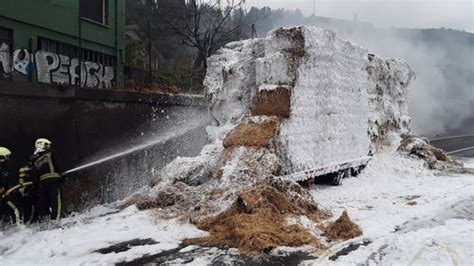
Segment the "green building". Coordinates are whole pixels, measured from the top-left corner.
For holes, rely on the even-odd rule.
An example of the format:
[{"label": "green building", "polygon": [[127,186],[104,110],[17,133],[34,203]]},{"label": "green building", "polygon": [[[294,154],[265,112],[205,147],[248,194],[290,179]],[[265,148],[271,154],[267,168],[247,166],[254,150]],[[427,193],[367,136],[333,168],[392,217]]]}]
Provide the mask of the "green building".
[{"label": "green building", "polygon": [[104,89],[119,86],[123,83],[125,41],[124,37],[125,23],[125,5],[124,0],[2,0],[0,4],[0,79],[23,80],[69,86],[88,87]]}]

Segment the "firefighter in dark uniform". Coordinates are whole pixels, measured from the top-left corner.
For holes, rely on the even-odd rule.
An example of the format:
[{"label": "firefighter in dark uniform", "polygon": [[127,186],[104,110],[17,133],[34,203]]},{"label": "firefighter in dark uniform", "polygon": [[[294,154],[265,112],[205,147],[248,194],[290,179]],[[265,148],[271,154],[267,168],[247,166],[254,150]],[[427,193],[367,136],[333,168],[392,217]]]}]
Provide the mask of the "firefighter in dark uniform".
[{"label": "firefighter in dark uniform", "polygon": [[30,160],[33,167],[39,179],[39,189],[38,193],[39,201],[39,214],[41,218],[50,215],[52,221],[60,222],[61,217],[62,207],[62,203],[60,187],[62,182],[62,178],[60,174],[57,170],[52,156],[51,145],[52,144],[49,140],[42,138],[35,141],[35,151],[33,156]]},{"label": "firefighter in dark uniform", "polygon": [[28,168],[21,168],[19,171],[19,176],[18,183],[7,190],[3,194],[3,198],[8,204],[12,204],[16,207],[10,207],[14,211],[9,213],[15,214],[15,222],[18,223],[16,220],[17,219],[15,211],[19,213],[20,218],[23,223],[30,223],[35,220],[35,215],[36,195],[36,191],[34,187],[34,183],[30,181],[27,175]]},{"label": "firefighter in dark uniform", "polygon": [[21,195],[22,214],[23,222],[26,223],[31,223],[37,220],[38,184],[38,180],[34,180],[33,177],[34,175],[31,174],[32,170],[30,167],[26,166],[19,169],[18,178],[18,184],[19,188],[18,190]]},{"label": "firefighter in dark uniform", "polygon": [[5,222],[9,222],[13,224],[18,226],[21,224],[20,215],[20,211],[16,202],[18,202],[18,198],[16,194],[9,188],[10,184],[9,176],[8,165],[10,159],[11,153],[7,148],[0,147],[0,211],[1,221]]}]

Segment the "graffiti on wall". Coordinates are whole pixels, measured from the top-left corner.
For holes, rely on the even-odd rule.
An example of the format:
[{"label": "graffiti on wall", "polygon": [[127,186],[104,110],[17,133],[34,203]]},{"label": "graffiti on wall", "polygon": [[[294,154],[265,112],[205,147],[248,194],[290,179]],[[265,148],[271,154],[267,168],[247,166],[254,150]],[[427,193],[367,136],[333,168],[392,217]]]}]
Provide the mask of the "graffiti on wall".
[{"label": "graffiti on wall", "polygon": [[31,54],[27,49],[18,49],[11,53],[8,45],[3,42],[0,46],[0,76],[9,76],[13,71],[25,75],[31,75],[36,74],[37,81],[43,83],[62,85],[79,85],[83,87],[96,88],[111,88],[115,77],[115,69],[111,66],[106,66],[94,62],[86,61],[80,61],[76,58],[71,58],[67,56],[60,54],[39,50]]},{"label": "graffiti on wall", "polygon": [[0,44],[0,75],[4,76],[5,74],[9,74],[12,72],[12,68],[10,54],[8,45],[5,44],[5,43],[1,43],[3,44]]}]

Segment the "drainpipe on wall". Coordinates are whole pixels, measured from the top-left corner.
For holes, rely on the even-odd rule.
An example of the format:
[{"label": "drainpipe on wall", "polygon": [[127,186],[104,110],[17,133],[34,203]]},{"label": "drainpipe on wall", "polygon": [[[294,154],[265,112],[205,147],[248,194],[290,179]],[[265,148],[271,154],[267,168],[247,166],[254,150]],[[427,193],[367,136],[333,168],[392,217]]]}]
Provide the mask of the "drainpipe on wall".
[{"label": "drainpipe on wall", "polygon": [[28,72],[28,78],[29,82],[32,82],[33,78],[33,65],[32,67],[34,59],[33,44],[33,38],[31,37],[30,36],[28,44],[28,48],[30,52],[30,68]]},{"label": "drainpipe on wall", "polygon": [[151,87],[152,81],[152,55],[151,34],[151,25],[150,18],[148,18],[147,23],[147,28],[148,52],[148,83]]},{"label": "drainpipe on wall", "polygon": [[81,87],[82,79],[82,22],[80,6],[79,6],[78,25],[78,48],[77,55],[78,61],[79,75],[78,82],[76,82],[76,88],[77,88]]},{"label": "drainpipe on wall", "polygon": [[122,1],[120,0],[115,0],[115,37],[116,57],[116,64],[115,68],[116,74],[116,86],[118,86],[119,62],[119,60],[121,60],[120,56],[119,43],[119,28],[118,30],[119,24],[119,18],[118,20],[119,14],[119,2],[121,5]]},{"label": "drainpipe on wall", "polygon": [[[78,82],[75,83],[75,89],[74,96],[77,96],[78,90],[82,84],[82,50],[82,21],[81,14],[80,1],[78,1],[79,5],[78,12],[78,43],[77,56],[79,72]],[[75,138],[76,142],[76,150],[78,151],[77,156],[77,161],[82,155],[82,150],[80,149],[81,145],[81,141],[79,132],[78,119],[79,112],[78,109],[78,105],[76,101],[73,101],[72,110],[72,117],[74,129]]]}]

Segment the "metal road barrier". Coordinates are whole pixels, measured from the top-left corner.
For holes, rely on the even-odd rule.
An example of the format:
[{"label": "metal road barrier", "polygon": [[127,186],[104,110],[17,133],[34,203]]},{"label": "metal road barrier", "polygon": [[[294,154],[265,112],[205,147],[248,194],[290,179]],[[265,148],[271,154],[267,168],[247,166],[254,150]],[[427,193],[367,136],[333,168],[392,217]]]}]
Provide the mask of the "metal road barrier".
[{"label": "metal road barrier", "polygon": [[430,144],[436,147],[444,150],[450,155],[458,155],[470,157],[474,156],[474,135],[464,135],[460,136],[453,136],[440,138],[430,139]]}]

